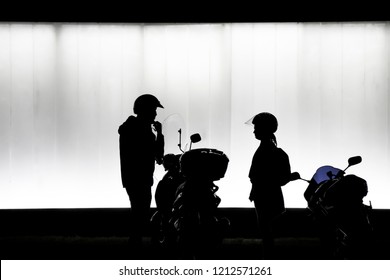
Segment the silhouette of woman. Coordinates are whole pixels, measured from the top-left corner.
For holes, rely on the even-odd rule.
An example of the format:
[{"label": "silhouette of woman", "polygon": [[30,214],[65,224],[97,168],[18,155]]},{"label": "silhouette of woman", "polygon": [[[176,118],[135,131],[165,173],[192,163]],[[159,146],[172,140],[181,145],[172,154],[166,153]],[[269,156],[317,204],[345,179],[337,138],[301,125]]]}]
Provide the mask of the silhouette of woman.
[{"label": "silhouette of woman", "polygon": [[290,181],[291,170],[288,155],[282,149],[277,147],[276,138],[274,134],[279,126],[275,116],[267,112],[263,112],[258,114],[253,118],[252,123],[254,126],[254,136],[261,142],[253,157],[250,169],[249,176],[252,186],[249,199],[254,202],[257,216],[257,220],[263,240],[264,258],[272,258],[274,243],[272,231],[272,224],[275,219],[285,212],[284,199],[281,187]]}]

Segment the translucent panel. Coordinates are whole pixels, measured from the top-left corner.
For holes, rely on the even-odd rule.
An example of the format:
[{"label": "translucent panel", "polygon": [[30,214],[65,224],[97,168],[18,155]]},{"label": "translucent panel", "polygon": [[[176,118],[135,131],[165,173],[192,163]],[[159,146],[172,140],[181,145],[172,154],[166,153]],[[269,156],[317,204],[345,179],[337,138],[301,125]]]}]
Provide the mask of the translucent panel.
[{"label": "translucent panel", "polygon": [[[182,129],[182,145],[186,149],[191,134],[199,132],[203,140],[192,147],[210,147],[223,150],[231,160],[225,177],[218,182],[223,207],[251,207],[248,197],[250,188],[248,174],[253,154],[260,143],[253,136],[253,125],[244,123],[260,112],[267,111],[276,115],[280,123],[276,136],[279,144],[289,155],[293,171],[299,171],[302,177],[309,179],[320,165],[330,165],[344,169],[350,156],[361,155],[364,161],[349,171],[368,180],[369,199],[375,208],[390,208],[388,187],[390,160],[390,45],[390,24],[386,22],[373,22],[329,23],[143,24],[36,24],[0,23],[0,208],[129,207],[129,201],[120,181],[118,127],[132,113],[132,105],[137,96],[143,93],[154,93],[166,108],[158,110],[157,119],[163,123],[167,153],[178,153],[178,130]],[[303,195],[306,185],[303,181],[294,181],[283,188],[286,207],[306,207]],[[164,171],[160,165],[156,167],[155,182],[162,178]]]}]

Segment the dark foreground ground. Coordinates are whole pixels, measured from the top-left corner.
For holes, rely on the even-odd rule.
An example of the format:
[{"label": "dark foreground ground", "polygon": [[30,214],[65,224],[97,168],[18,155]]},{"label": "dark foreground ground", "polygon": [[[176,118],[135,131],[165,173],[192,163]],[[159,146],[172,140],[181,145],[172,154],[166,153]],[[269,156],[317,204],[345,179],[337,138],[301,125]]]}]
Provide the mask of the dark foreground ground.
[{"label": "dark foreground ground", "polygon": [[[152,245],[150,235],[146,234],[142,241],[142,245],[136,252],[129,244],[128,209],[58,209],[26,210],[0,210],[2,225],[0,240],[0,251],[1,259],[54,259],[77,260],[81,259],[104,260],[139,259],[179,259],[180,257],[172,252],[159,249]],[[322,260],[331,259],[319,238],[320,233],[317,226],[310,217],[306,209],[287,209],[287,213],[279,221],[275,226],[275,247],[272,259],[291,260]],[[254,209],[250,208],[221,208],[219,214],[229,218],[231,222],[231,229],[224,237],[221,244],[211,254],[201,257],[205,259],[237,260],[248,259],[263,259],[262,249],[263,245],[262,240],[258,237]],[[390,219],[390,210],[374,210],[372,217],[375,232],[368,254],[364,255],[359,259],[390,259],[390,230],[388,226]]]}]

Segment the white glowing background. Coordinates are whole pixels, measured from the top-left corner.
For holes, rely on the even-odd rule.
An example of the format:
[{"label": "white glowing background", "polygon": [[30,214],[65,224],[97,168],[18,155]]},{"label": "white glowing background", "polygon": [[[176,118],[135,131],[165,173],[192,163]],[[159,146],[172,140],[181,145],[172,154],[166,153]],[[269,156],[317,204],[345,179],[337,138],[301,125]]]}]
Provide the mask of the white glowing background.
[{"label": "white glowing background", "polygon": [[[254,139],[251,127],[243,123],[260,111],[270,111],[278,117],[280,125],[276,135],[280,146],[289,154],[292,168],[308,179],[320,165],[330,164],[344,169],[348,157],[358,155],[363,156],[363,162],[349,171],[368,180],[369,192],[366,202],[371,200],[375,208],[390,208],[390,23],[386,22],[356,23],[262,23],[162,25],[134,24],[34,24],[0,23],[0,208],[42,208],[129,207],[128,197],[121,186],[117,128],[132,112],[132,102],[140,93],[154,93],[166,108],[158,111],[158,119],[165,124],[166,152],[177,152],[178,128],[183,128],[183,142],[193,133],[199,132],[204,140],[193,147],[211,147],[223,150],[230,157],[230,164],[225,178],[218,182],[223,207],[251,207],[248,197],[250,184],[247,176],[253,154],[259,142]],[[299,180],[284,187],[286,207],[306,207],[303,194],[307,184]],[[164,175],[163,169],[158,167],[155,174],[156,182]]]}]

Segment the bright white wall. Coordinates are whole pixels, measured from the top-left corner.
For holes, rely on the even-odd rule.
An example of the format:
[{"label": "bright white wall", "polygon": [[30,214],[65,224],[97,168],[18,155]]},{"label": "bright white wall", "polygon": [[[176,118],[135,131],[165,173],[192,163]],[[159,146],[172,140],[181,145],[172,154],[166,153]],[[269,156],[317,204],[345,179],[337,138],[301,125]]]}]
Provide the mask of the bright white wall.
[{"label": "bright white wall", "polygon": [[[366,201],[371,200],[375,208],[390,208],[389,168],[390,164],[390,22],[357,22],[353,23],[260,23],[164,25],[147,24],[34,24],[0,23],[0,208],[129,207],[128,199],[121,185],[117,128],[132,112],[132,102],[140,93],[154,93],[166,108],[158,111],[158,118],[164,125],[167,152],[177,152],[178,129],[182,127],[184,143],[191,133],[199,132],[204,140],[193,147],[211,147],[223,150],[230,157],[230,164],[225,178],[218,182],[223,207],[251,207],[248,197],[250,186],[247,176],[252,156],[258,144],[253,135],[251,126],[243,124],[259,111],[270,111],[278,117],[280,125],[276,134],[279,145],[289,154],[292,168],[308,179],[320,165],[328,164],[343,168],[349,156],[362,155],[363,162],[349,171],[368,180],[369,194]],[[286,207],[306,207],[303,195],[306,184],[301,181],[291,183],[284,188]],[[158,167],[155,174],[156,182],[164,175],[163,169]]]}]

